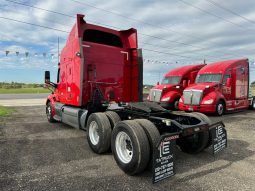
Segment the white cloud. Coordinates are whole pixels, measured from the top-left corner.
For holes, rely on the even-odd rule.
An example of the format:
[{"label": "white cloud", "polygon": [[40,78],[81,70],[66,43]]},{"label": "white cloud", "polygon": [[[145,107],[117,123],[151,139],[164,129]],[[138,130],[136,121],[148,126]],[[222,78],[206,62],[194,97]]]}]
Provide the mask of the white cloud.
[{"label": "white cloud", "polygon": [[[88,21],[97,22],[107,25],[111,25],[123,29],[127,29],[133,27],[138,29],[139,41],[139,47],[144,48],[143,54],[145,59],[165,61],[174,63],[178,60],[178,64],[174,64],[167,66],[153,64],[145,62],[144,66],[145,76],[147,72],[157,77],[159,73],[163,73],[172,68],[191,63],[200,63],[205,59],[209,62],[225,59],[247,57],[253,60],[255,54],[254,49],[255,45],[254,38],[255,24],[247,21],[215,6],[206,1],[198,0],[183,0],[206,11],[214,14],[236,24],[237,26],[231,24],[224,20],[205,13],[178,0],[164,0],[160,1],[150,0],[144,0],[138,1],[134,0],[126,1],[111,0],[103,2],[98,0],[92,1],[87,1],[77,0],[85,3],[80,5],[71,0],[58,0],[54,1],[50,0],[41,1],[37,0],[25,0],[21,2],[42,8],[74,16],[78,13],[85,14]],[[0,19],[0,44],[3,55],[5,50],[9,49],[15,51],[18,49],[22,52],[28,51],[33,53],[38,52],[57,52],[57,38],[60,37],[60,48],[64,46],[67,33],[60,32],[28,25],[12,21]],[[2,1],[0,7],[1,10],[0,15],[6,17],[66,31],[70,31],[75,19],[73,18],[15,4],[7,1]],[[251,0],[246,0],[245,2],[232,0],[226,1],[214,0],[214,1],[231,10],[255,22],[255,1]],[[7,58],[1,55],[0,60],[0,68],[17,66],[31,68],[45,68],[49,67],[52,60],[46,63],[43,59],[38,56],[29,58],[29,62],[25,59],[17,60],[13,57]],[[155,83],[157,79],[150,78],[145,78],[144,82]],[[166,52],[163,54],[148,51],[144,49],[149,49]],[[117,13],[113,14],[99,9],[108,10]],[[142,35],[143,34],[159,37],[160,38],[154,38]],[[84,4],[90,4],[99,8],[97,9]],[[154,45],[147,45],[142,43],[149,43]],[[116,15],[117,14],[125,15],[123,17]],[[191,57],[189,58],[183,58],[182,56]],[[128,19],[124,17],[132,18],[134,19]]]}]

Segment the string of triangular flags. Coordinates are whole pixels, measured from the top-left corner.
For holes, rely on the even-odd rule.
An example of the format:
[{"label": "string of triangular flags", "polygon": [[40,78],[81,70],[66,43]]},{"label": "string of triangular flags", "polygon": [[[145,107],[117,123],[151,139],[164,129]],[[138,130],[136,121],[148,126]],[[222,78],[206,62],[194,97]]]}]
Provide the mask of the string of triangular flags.
[{"label": "string of triangular flags", "polygon": [[5,52],[5,56],[8,56],[13,53],[17,56],[24,55],[25,57],[34,56],[36,57],[41,55],[42,56],[45,58],[49,56],[53,59],[55,55],[56,56],[59,54],[52,53],[48,53],[44,52],[42,53],[34,52],[36,53],[30,52],[26,52],[22,53],[18,51],[10,51],[6,50]]},{"label": "string of triangular flags", "polygon": [[166,65],[177,64],[182,64],[177,61],[173,62],[166,61],[162,61],[151,59],[143,59],[144,64],[145,63],[152,64],[162,64]]}]

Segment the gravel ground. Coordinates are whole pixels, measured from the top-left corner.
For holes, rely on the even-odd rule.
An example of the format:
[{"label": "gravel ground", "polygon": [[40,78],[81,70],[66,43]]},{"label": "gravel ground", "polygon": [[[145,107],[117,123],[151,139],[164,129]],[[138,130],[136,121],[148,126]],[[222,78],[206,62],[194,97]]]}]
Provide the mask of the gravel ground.
[{"label": "gravel ground", "polygon": [[145,172],[138,176],[128,176],[121,171],[116,164],[111,153],[102,155],[98,155],[92,152],[89,147],[86,138],[86,132],[72,128],[66,125],[58,123],[50,124],[47,121],[44,113],[45,109],[43,106],[34,106],[32,107],[15,107],[16,111],[11,117],[0,119],[0,190],[6,191],[11,190],[48,190],[117,190],[187,190],[191,191],[210,190],[239,190],[255,190],[255,111],[247,111],[226,115],[220,118],[216,117],[212,117],[213,121],[223,120],[226,126],[228,133],[228,148],[216,156],[212,156],[209,149],[197,155],[188,155],[176,149],[176,175],[170,178],[156,184],[152,184],[151,172]]}]

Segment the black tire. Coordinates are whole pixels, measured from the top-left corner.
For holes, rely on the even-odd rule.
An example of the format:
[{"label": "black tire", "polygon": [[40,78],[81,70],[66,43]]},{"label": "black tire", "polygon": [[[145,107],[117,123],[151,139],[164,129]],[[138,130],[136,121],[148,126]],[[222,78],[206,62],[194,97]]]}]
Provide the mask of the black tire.
[{"label": "black tire", "polygon": [[142,127],[146,134],[150,145],[150,153],[149,168],[151,169],[153,165],[153,154],[154,148],[155,150],[158,142],[159,142],[160,138],[160,134],[156,126],[150,121],[146,119],[136,119],[135,121]]},{"label": "black tire", "polygon": [[[115,160],[119,167],[126,173],[130,175],[134,175],[143,172],[146,168],[148,164],[150,156],[150,151],[149,142],[146,134],[143,129],[136,121],[132,120],[126,120],[118,123],[116,125],[112,132],[111,147]],[[120,153],[127,153],[128,156],[123,159],[124,155]],[[124,149],[126,151],[120,151]]]},{"label": "black tire", "polygon": [[213,124],[212,123],[211,119],[209,117],[202,113],[198,112],[192,112],[192,114],[196,114],[200,119],[209,125]]},{"label": "black tire", "polygon": [[57,121],[53,118],[52,111],[52,103],[49,101],[46,106],[46,115],[49,122],[52,123],[56,122]]},{"label": "black tire", "polygon": [[111,133],[112,131],[110,123],[107,117],[104,113],[93,113],[89,116],[87,124],[87,139],[90,147],[94,152],[99,154],[107,152],[110,148],[111,140]]},{"label": "black tire", "polygon": [[216,105],[215,114],[217,116],[222,116],[225,112],[225,106],[224,102],[220,100]]},{"label": "black tire", "polygon": [[176,98],[173,103],[173,110],[177,111],[178,109],[179,111],[179,105],[178,107],[179,103],[179,99],[181,98]]},{"label": "black tire", "polygon": [[120,121],[121,121],[121,119],[117,113],[113,111],[106,111],[105,113],[109,120],[111,125],[112,130],[116,124]]},{"label": "black tire", "polygon": [[205,149],[208,144],[209,138],[209,131],[203,131],[205,132],[200,132],[190,136],[180,138],[177,142],[180,148],[183,152],[191,154],[195,154],[200,152]]},{"label": "black tire", "polygon": [[[192,112],[194,113],[200,117],[202,121],[203,121],[209,125],[213,124],[212,123],[211,119],[207,116],[205,114],[197,112]],[[206,144],[205,149],[209,147],[210,145],[211,147],[212,141],[212,137],[209,131],[209,137],[207,145]]]}]

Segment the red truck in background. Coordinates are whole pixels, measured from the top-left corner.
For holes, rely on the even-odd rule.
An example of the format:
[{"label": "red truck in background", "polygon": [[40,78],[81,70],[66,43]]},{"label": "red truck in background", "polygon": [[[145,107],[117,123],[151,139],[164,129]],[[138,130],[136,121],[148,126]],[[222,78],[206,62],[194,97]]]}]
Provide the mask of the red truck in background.
[{"label": "red truck in background", "polygon": [[164,77],[161,84],[155,86],[151,89],[148,97],[147,100],[160,103],[161,106],[167,109],[178,110],[178,106],[179,100],[183,93],[183,90],[187,87],[195,82],[196,76],[200,69],[206,65],[207,64],[200,64],[196,65],[189,65],[176,68],[168,72]]},{"label": "red truck in background", "polygon": [[250,108],[255,109],[255,97],[249,97],[249,64],[248,59],[240,59],[238,60],[234,60],[222,61],[210,64],[202,68],[199,72],[196,78],[195,84],[190,86],[185,89],[181,98],[179,102],[179,109],[186,111],[196,111],[206,113],[213,113],[219,116],[227,112],[237,110]]},{"label": "red truck in background", "polygon": [[[182,151],[192,154],[197,153],[202,151],[211,145],[215,154],[225,148],[227,143],[227,135],[222,122],[212,123],[208,117],[200,113],[171,112],[152,102],[142,102],[143,80],[143,64],[142,53],[137,46],[137,30],[132,28],[128,30],[118,31],[103,27],[87,23],[84,19],[84,15],[77,15],[76,23],[73,27],[67,39],[66,44],[61,53],[58,74],[57,83],[50,82],[50,72],[45,70],[45,85],[52,89],[52,94],[48,96],[46,103],[46,114],[49,122],[61,122],[69,125],[73,127],[83,129],[87,131],[87,140],[90,147],[95,153],[101,154],[107,152],[111,149],[117,164],[125,173],[132,175],[140,173],[153,163],[154,182],[157,182],[173,175],[174,175],[174,153],[175,143],[179,146]],[[221,132],[221,139],[217,139],[219,129]]]}]

